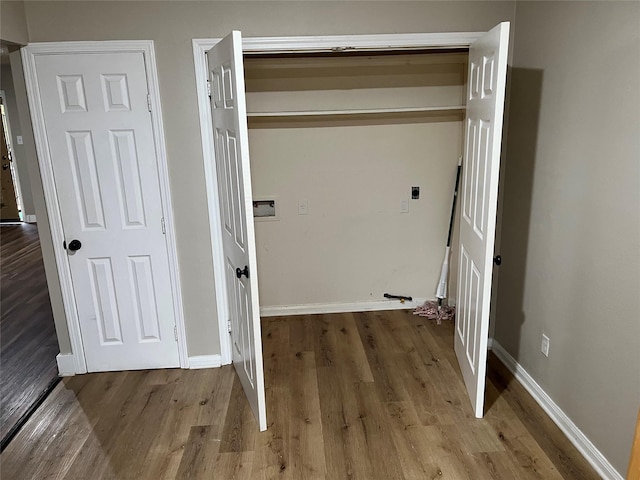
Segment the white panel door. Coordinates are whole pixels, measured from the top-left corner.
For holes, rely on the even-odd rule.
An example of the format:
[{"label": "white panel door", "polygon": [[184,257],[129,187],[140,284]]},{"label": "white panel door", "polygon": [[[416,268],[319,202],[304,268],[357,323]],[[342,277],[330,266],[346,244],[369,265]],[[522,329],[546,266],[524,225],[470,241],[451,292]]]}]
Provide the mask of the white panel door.
[{"label": "white panel door", "polygon": [[37,82],[41,97],[58,201],[60,208],[88,372],[173,367],[179,366],[178,349],[174,331],[175,324],[167,249],[163,232],[163,217],[156,155],[149,107],[144,53],[106,53],[43,55],[36,57]]},{"label": "white panel door", "polygon": [[266,429],[266,414],[262,349],[258,294],[256,248],[252,210],[252,197],[242,49],[241,33],[235,30],[207,53],[211,91],[211,107],[223,246],[227,297],[229,310],[233,362],[261,431]]},{"label": "white panel door", "polygon": [[476,417],[481,418],[483,414],[489,321],[493,261],[502,130],[506,79],[509,23],[504,22],[494,28],[470,47],[465,147],[462,183],[462,198],[459,225],[459,262],[456,324],[454,341],[456,354]]}]

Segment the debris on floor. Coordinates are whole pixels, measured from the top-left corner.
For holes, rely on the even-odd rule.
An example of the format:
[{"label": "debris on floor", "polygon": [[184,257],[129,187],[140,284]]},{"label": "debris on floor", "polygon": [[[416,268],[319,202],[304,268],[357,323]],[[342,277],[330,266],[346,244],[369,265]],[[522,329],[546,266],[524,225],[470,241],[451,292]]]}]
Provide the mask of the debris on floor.
[{"label": "debris on floor", "polygon": [[416,308],[413,312],[414,315],[425,317],[431,320],[435,320],[438,325],[442,323],[442,320],[452,320],[455,316],[455,307],[453,306],[443,305],[439,306],[437,301],[427,301],[423,305]]}]

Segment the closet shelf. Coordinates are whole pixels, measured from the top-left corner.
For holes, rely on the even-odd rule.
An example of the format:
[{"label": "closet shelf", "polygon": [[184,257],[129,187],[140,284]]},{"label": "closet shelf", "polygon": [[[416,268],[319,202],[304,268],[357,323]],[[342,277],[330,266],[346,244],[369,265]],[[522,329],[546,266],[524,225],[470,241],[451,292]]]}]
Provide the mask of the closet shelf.
[{"label": "closet shelf", "polygon": [[337,116],[360,115],[397,114],[424,113],[431,113],[435,114],[448,112],[461,113],[465,112],[466,108],[463,104],[453,106],[423,107],[378,108],[370,109],[320,110],[296,111],[262,112],[247,112],[247,116],[251,118],[270,118],[303,117],[314,117]]}]

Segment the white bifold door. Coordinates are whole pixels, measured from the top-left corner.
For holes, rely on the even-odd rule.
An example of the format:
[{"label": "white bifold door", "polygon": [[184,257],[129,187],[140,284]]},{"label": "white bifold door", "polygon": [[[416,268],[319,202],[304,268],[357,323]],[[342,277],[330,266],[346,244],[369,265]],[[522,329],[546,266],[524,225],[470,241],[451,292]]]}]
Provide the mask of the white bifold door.
[{"label": "white bifold door", "polygon": [[210,104],[211,108],[220,212],[227,298],[229,309],[232,356],[234,365],[261,431],[267,429],[261,331],[259,311],[257,263],[252,206],[252,197],[243,63],[242,40],[240,32],[235,31],[214,46],[207,54],[211,92]]},{"label": "white bifold door", "polygon": [[65,238],[55,238],[54,242],[65,242],[88,372],[173,367],[179,367],[179,361],[167,247],[165,240],[158,168],[148,95],[145,59],[142,52],[37,55],[35,59],[36,75],[57,199]]},{"label": "white bifold door", "polygon": [[503,116],[506,79],[509,23],[502,23],[491,30],[470,47],[465,143],[459,225],[459,269],[457,279],[457,309],[454,339],[455,351],[476,417],[483,417],[493,258],[495,233]]}]

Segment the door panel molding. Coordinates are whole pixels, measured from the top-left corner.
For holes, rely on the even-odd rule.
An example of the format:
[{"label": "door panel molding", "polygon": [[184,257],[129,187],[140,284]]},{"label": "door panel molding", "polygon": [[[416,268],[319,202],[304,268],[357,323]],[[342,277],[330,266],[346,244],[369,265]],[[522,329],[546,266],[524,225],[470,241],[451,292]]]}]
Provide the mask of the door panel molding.
[{"label": "door panel molding", "polygon": [[[218,179],[215,164],[215,158],[208,85],[208,68],[206,52],[223,39],[221,38],[201,38],[192,40],[196,87],[207,195],[217,310],[222,366],[232,363],[232,353],[230,336],[228,332],[227,321],[229,317],[229,306],[227,301],[225,265],[222,247],[222,234],[220,219],[220,205],[218,197]],[[381,50],[385,51],[438,48],[468,48],[475,41],[483,36],[485,32],[447,32],[441,33],[386,34],[270,37],[248,37],[242,39],[243,51],[252,54],[284,52],[310,53],[332,51],[336,49],[348,49],[352,51]]]},{"label": "door panel molding", "polygon": [[80,323],[67,255],[62,243],[64,236],[61,213],[53,173],[53,166],[46,134],[44,112],[38,84],[35,59],[39,56],[62,54],[112,53],[135,52],[142,53],[145,61],[146,77],[152,114],[151,119],[158,170],[162,208],[166,231],[165,240],[167,248],[170,281],[173,295],[173,308],[177,330],[179,359],[181,368],[188,368],[189,364],[187,351],[181,288],[177,255],[173,214],[169,182],[167,159],[154,45],[153,41],[147,40],[138,41],[54,42],[31,43],[21,50],[29,107],[32,118],[36,148],[45,198],[45,205],[48,213],[54,253],[72,351],[76,374],[87,373],[87,368],[80,329]]}]

